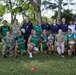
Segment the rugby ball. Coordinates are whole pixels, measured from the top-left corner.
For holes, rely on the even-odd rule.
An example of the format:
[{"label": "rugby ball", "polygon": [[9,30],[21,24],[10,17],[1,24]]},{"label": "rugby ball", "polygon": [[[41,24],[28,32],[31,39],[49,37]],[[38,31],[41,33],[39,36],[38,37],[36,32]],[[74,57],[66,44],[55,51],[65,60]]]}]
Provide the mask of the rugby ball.
[{"label": "rugby ball", "polygon": [[25,29],[23,28],[20,30],[24,33],[25,33]]}]

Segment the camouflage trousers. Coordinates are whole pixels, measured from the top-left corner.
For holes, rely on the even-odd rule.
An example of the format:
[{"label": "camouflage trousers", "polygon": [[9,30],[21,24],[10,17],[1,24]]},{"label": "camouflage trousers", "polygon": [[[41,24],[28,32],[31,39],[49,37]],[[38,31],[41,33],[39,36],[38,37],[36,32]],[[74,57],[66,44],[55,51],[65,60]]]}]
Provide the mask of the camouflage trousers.
[{"label": "camouflage trousers", "polygon": [[9,51],[10,47],[6,45],[3,45],[3,47],[2,54],[5,55],[6,55],[7,50],[8,51],[10,55],[10,56],[14,56],[14,49],[10,50]]}]

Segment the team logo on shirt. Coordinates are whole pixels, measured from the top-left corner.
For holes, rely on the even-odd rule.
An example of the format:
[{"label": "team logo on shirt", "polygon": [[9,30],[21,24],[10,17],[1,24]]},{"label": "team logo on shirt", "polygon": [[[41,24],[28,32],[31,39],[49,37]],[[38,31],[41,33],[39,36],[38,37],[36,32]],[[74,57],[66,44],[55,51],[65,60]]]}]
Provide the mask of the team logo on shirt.
[{"label": "team logo on shirt", "polygon": [[28,28],[28,26],[25,27]]},{"label": "team logo on shirt", "polygon": [[48,25],[47,26],[48,28]]},{"label": "team logo on shirt", "polygon": [[66,24],[65,26],[67,26]]}]

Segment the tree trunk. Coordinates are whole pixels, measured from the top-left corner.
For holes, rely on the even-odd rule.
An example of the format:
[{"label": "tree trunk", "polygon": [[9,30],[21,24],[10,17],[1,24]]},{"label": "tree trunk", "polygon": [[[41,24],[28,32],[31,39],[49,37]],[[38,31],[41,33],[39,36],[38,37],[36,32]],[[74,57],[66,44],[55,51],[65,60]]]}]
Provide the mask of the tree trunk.
[{"label": "tree trunk", "polygon": [[37,12],[36,13],[36,20],[40,21],[39,22],[39,24],[40,26],[42,22],[41,21],[41,10]]},{"label": "tree trunk", "polygon": [[41,0],[34,0],[36,1],[32,0],[29,0],[30,2],[33,6],[36,11],[36,18],[39,22],[39,25],[41,25]]},{"label": "tree trunk", "polygon": [[13,15],[11,13],[11,25],[13,22]]},{"label": "tree trunk", "polygon": [[57,19],[57,23],[60,24],[61,20],[61,10],[62,0],[59,0],[58,11]]}]

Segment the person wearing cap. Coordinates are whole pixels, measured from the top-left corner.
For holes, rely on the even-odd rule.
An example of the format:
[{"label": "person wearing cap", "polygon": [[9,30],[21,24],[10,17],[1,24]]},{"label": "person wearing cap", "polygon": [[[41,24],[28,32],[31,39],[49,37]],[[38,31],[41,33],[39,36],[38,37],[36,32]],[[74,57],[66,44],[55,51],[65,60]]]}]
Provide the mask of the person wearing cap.
[{"label": "person wearing cap", "polygon": [[65,39],[67,47],[68,52],[68,56],[72,56],[70,57],[75,58],[75,54],[74,56],[75,52],[75,45],[74,34],[72,34],[72,30],[70,29],[68,29],[68,33],[66,35]]},{"label": "person wearing cap", "polygon": [[39,25],[39,21],[37,20],[36,19],[35,24],[33,27],[34,30],[36,30],[38,38],[39,37],[40,37],[42,30],[41,26]]},{"label": "person wearing cap", "polygon": [[22,56],[23,56],[25,52],[25,48],[26,44],[25,46],[26,39],[25,36],[24,36],[22,31],[20,29],[18,32],[18,37],[16,37],[16,42],[15,51],[15,55],[14,53],[16,59],[18,55],[18,50]]},{"label": "person wearing cap", "polygon": [[[64,56],[64,49],[65,37],[62,33],[62,30],[60,29],[59,28],[58,33],[55,38],[56,45],[58,54],[62,56],[63,58]],[[57,43],[58,43],[58,44],[57,45]]]}]

